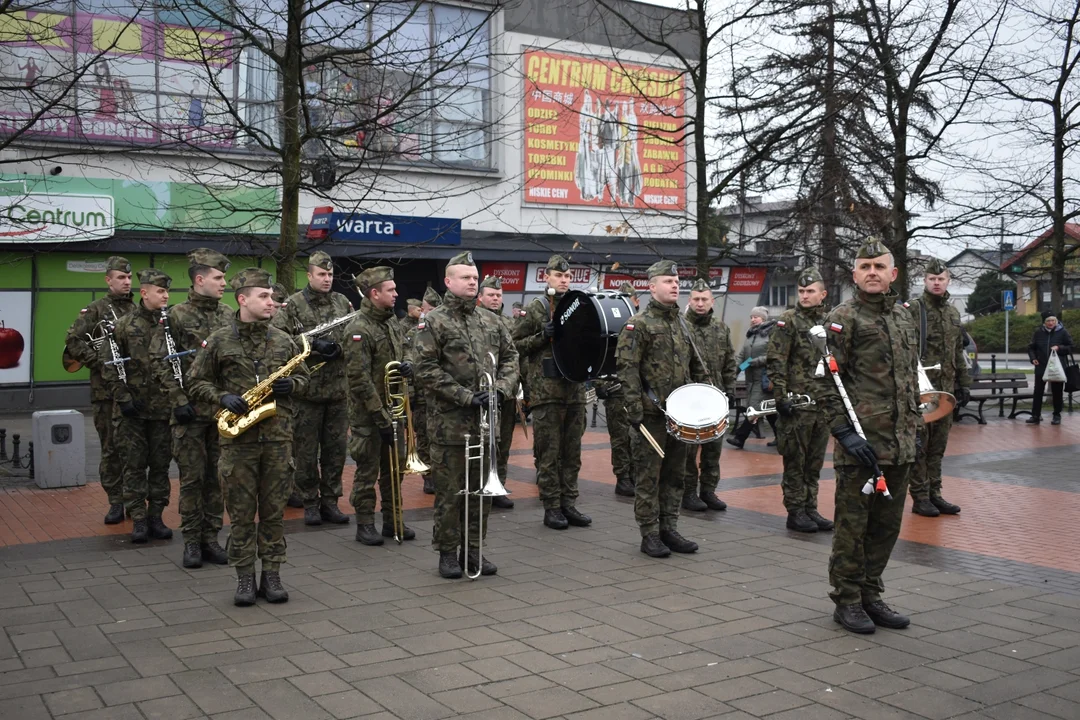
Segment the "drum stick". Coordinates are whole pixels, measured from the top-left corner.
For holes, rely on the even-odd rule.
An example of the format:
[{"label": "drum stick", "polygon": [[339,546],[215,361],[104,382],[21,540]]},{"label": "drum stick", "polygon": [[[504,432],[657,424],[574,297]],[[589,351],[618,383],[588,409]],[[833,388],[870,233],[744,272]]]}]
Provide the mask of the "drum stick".
[{"label": "drum stick", "polygon": [[662,460],[665,458],[665,454],[663,450],[656,440],[646,428],[644,425],[639,425],[638,430],[642,435],[650,444]]}]

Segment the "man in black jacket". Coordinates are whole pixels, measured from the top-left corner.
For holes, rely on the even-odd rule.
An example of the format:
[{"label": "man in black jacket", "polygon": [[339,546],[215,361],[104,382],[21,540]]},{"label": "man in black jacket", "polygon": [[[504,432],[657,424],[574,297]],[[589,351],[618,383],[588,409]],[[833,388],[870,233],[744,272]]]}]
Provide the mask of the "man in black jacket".
[{"label": "man in black jacket", "polygon": [[[1072,349],[1072,340],[1067,330],[1058,320],[1057,313],[1053,311],[1042,312],[1043,325],[1036,329],[1028,349],[1029,359],[1035,367],[1034,395],[1031,418],[1027,421],[1028,425],[1041,423],[1041,411],[1046,382],[1043,378],[1051,351],[1056,351],[1064,364],[1064,358]],[[1059,425],[1061,421],[1064,382],[1050,382],[1053,405],[1052,425]]]}]

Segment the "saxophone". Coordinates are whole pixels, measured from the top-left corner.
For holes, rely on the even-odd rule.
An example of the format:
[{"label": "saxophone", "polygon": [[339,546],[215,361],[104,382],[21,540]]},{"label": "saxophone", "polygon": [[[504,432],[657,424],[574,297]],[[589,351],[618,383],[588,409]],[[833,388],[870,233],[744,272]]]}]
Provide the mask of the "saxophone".
[{"label": "saxophone", "polygon": [[287,377],[303,363],[310,353],[310,344],[306,336],[301,335],[302,349],[300,353],[292,358],[280,368],[246,392],[242,396],[249,408],[248,414],[240,415],[226,409],[219,411],[215,417],[219,434],[226,438],[235,438],[260,422],[276,415],[276,401],[264,402],[271,393],[271,385],[278,379]]}]

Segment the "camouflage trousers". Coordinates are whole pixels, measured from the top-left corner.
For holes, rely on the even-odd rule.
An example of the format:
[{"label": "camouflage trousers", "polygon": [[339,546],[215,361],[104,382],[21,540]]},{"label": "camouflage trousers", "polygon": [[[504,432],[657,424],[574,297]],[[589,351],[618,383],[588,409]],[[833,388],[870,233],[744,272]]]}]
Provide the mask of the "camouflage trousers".
[{"label": "camouflage trousers", "polygon": [[513,439],[517,415],[516,400],[505,400],[500,404],[499,411],[498,445],[497,472],[500,479],[505,485],[507,479],[508,461]]},{"label": "camouflage trousers", "polygon": [[639,437],[634,450],[635,496],[634,506],[635,517],[643,537],[661,530],[676,530],[683,496],[683,476],[685,472],[687,445],[668,435],[665,418],[656,414],[645,414],[643,426],[663,448],[665,456],[662,460],[650,443]]},{"label": "camouflage trousers", "polygon": [[123,489],[123,465],[119,451],[114,440],[114,403],[110,400],[93,401],[93,421],[100,441],[101,453],[99,467],[99,474],[100,482],[110,504],[119,504],[124,502]]},{"label": "camouflage trousers", "polygon": [[169,424],[167,420],[146,420],[120,416],[114,423],[115,440],[123,465],[122,481],[123,485],[123,501],[131,520],[145,520],[147,516],[155,517],[160,516],[169,503],[171,487],[168,473],[171,459]]},{"label": "camouflage trousers", "polygon": [[272,442],[234,443],[221,445],[218,467],[231,525],[228,546],[229,565],[235,567],[238,575],[254,573],[256,559],[262,559],[262,570],[277,571],[286,560],[286,542],[284,537],[283,514],[290,491],[290,482],[294,465],[291,442]]},{"label": "camouflage trousers", "polygon": [[818,504],[819,479],[830,435],[829,429],[821,413],[796,409],[792,418],[777,417],[776,434],[779,452],[783,457],[784,470],[781,483],[784,505],[789,513],[801,510],[817,510]]},{"label": "camouflage trousers", "polygon": [[181,530],[185,542],[197,542],[203,544],[216,541],[223,524],[224,501],[218,473],[219,435],[215,422],[196,421],[185,425],[181,424],[172,426],[172,455],[176,460],[180,473],[179,508],[181,520]]},{"label": "camouflage trousers", "polygon": [[830,597],[839,605],[876,602],[884,590],[882,575],[899,534],[904,511],[904,500],[915,463],[882,467],[893,500],[889,500],[880,494],[863,495],[861,490],[872,471],[856,465],[836,466],[835,527],[829,564]]},{"label": "camouflage trousers", "polygon": [[927,423],[922,432],[922,450],[917,452],[915,467],[911,475],[910,490],[911,497],[916,500],[942,497],[942,462],[954,418],[950,414],[932,423]]},{"label": "camouflage trousers", "polygon": [[[720,478],[720,462],[723,440],[720,439],[700,445],[686,445],[686,456],[684,482],[684,492],[696,495],[702,492],[715,492]],[[699,460],[699,447],[700,449],[700,463]]]},{"label": "camouflage trousers", "polygon": [[585,430],[586,416],[586,404],[566,405],[547,403],[532,408],[534,458],[539,495],[545,509],[556,509],[574,506],[578,495],[578,475],[581,465],[581,440]]},{"label": "camouflage trousers", "polygon": [[[432,443],[431,448],[431,474],[435,485],[434,522],[432,546],[438,552],[456,551],[464,544],[464,534],[465,497],[458,494],[464,487],[465,463],[464,446],[451,446]],[[491,504],[491,499],[470,496],[468,500],[469,507],[468,530],[470,547],[475,548],[479,546],[480,540],[479,528],[481,511],[483,515],[484,536],[486,537]],[[469,469],[469,486],[474,490],[481,488],[490,465],[486,462],[483,468],[478,460],[472,460]]]},{"label": "camouflage trousers", "polygon": [[636,432],[632,432],[629,425],[625,405],[625,398],[620,395],[607,398],[603,401],[606,421],[610,442],[612,471],[616,478],[631,478],[633,473],[632,456],[632,447],[631,443],[635,441]]},{"label": "camouflage trousers", "polygon": [[[376,501],[375,487],[378,483],[383,523],[392,526],[393,520],[391,501],[392,495],[390,464],[390,447],[384,444],[380,435],[375,427],[354,427],[350,430],[349,451],[356,464],[356,470],[350,500],[356,514],[357,525],[374,524]],[[405,438],[404,427],[398,426],[398,450],[399,464],[403,469],[405,461]],[[400,497],[401,488],[399,479],[396,491]]]},{"label": "camouflage trousers", "polygon": [[417,455],[423,463],[429,466],[431,465],[430,454],[430,444],[426,421],[427,417],[427,406],[425,402],[420,402],[414,405],[410,405],[410,410],[413,417],[413,425],[416,436]]},{"label": "camouflage trousers", "polygon": [[346,459],[347,439],[349,424],[347,399],[338,401],[312,402],[297,400],[298,412],[294,424],[293,448],[296,468],[293,478],[293,482],[306,507],[316,507],[322,498],[335,503],[342,494],[342,476]]}]

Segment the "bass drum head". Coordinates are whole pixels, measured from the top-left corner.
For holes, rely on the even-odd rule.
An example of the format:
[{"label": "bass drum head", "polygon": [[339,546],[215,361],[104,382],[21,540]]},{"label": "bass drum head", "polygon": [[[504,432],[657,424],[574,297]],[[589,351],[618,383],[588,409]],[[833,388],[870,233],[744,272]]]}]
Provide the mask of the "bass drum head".
[{"label": "bass drum head", "polygon": [[607,294],[601,293],[596,294],[572,290],[566,293],[555,309],[553,354],[556,365],[563,376],[573,382],[581,382],[614,375],[616,369],[615,350],[619,332],[634,312],[626,297],[616,293]]}]

